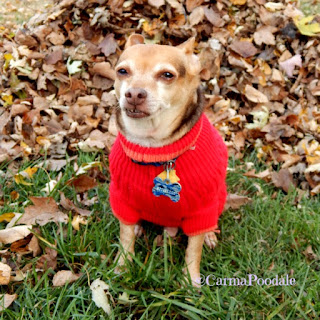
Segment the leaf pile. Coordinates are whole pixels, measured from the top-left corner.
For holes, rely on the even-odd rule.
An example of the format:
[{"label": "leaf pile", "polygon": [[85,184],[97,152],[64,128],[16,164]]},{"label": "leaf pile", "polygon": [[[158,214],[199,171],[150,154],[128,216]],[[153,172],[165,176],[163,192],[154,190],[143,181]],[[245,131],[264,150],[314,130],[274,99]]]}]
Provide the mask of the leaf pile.
[{"label": "leaf pile", "polygon": [[[195,50],[203,65],[202,78],[207,100],[207,114],[224,137],[231,154],[242,159],[246,152],[256,150],[257,157],[269,167],[264,179],[287,191],[293,186],[305,190],[310,190],[312,195],[320,194],[320,110],[319,106],[320,86],[319,76],[320,28],[318,16],[305,17],[293,4],[286,1],[270,2],[263,0],[220,0],[214,3],[207,0],[119,0],[65,0],[56,2],[49,12],[35,16],[12,37],[8,30],[1,31],[0,54],[1,81],[0,92],[1,113],[0,118],[0,161],[48,153],[53,158],[63,158],[66,152],[73,152],[78,148],[86,151],[100,149],[109,150],[115,138],[116,132],[113,110],[118,107],[112,87],[115,75],[113,69],[129,34],[136,32],[144,35],[149,43],[177,45],[192,36],[196,37],[197,44]],[[259,176],[253,170],[247,176]]]}]

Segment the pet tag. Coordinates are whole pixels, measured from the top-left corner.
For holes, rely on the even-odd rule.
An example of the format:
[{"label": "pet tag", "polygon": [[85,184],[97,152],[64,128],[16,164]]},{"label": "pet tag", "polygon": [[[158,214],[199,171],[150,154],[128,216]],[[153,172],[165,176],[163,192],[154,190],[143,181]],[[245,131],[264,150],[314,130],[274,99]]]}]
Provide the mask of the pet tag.
[{"label": "pet tag", "polygon": [[155,196],[159,197],[161,195],[168,196],[173,202],[177,202],[180,200],[180,196],[179,192],[181,191],[181,185],[177,182],[180,180],[176,174],[176,171],[174,170],[175,164],[175,160],[173,161],[168,161],[164,166],[164,171],[157,176],[154,180],[154,186],[152,190],[152,192]]}]

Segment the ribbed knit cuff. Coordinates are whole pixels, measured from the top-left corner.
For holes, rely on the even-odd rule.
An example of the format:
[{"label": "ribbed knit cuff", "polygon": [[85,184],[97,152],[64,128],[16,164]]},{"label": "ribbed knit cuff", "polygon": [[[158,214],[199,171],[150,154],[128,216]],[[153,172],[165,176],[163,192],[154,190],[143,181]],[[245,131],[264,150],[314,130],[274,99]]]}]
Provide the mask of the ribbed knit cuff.
[{"label": "ribbed knit cuff", "polygon": [[198,121],[189,132],[180,139],[171,144],[165,146],[159,147],[144,147],[133,143],[129,141],[120,133],[119,133],[120,142],[122,146],[124,151],[128,157],[136,161],[148,163],[153,162],[159,162],[168,161],[176,158],[194,146],[200,133],[202,128],[204,115],[203,114]]}]

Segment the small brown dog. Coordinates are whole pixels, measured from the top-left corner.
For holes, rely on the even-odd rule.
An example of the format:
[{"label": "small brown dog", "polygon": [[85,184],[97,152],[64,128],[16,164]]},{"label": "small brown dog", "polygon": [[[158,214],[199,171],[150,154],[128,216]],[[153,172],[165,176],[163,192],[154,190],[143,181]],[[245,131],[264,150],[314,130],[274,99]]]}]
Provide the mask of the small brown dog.
[{"label": "small brown dog", "polygon": [[164,226],[169,235],[174,236],[180,226],[189,238],[185,258],[188,272],[194,285],[199,285],[201,254],[204,240],[212,249],[216,244],[215,230],[226,199],[226,188],[225,181],[227,162],[227,149],[218,133],[211,125],[203,113],[203,96],[199,88],[201,67],[198,59],[193,53],[194,37],[177,47],[144,44],[144,38],[140,35],[131,35],[127,41],[125,50],[120,57],[116,69],[115,91],[118,98],[120,107],[117,111],[116,116],[119,133],[110,155],[110,170],[111,174],[110,197],[111,206],[114,214],[120,221],[120,240],[123,251],[119,252],[118,266],[124,266],[126,256],[129,260],[134,253],[135,236],[139,231],[139,220],[146,220]]}]

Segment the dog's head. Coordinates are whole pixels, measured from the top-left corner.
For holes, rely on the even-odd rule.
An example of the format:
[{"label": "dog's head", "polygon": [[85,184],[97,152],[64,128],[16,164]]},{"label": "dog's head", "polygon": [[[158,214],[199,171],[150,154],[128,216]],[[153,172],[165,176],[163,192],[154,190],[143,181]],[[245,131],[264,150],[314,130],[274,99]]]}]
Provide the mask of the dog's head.
[{"label": "dog's head", "polygon": [[[175,47],[164,45],[144,44],[144,38],[140,35],[135,34],[130,36],[116,66],[116,71],[115,90],[120,106],[122,120],[126,128],[137,128],[137,125],[141,126],[145,126],[145,134],[150,136],[156,129],[157,123],[161,121],[167,121],[170,128],[171,123],[179,121],[187,111],[188,106],[192,103],[196,103],[197,97],[197,89],[200,83],[200,62],[196,55],[193,54],[194,38],[192,38],[180,45]],[[153,128],[148,127],[147,123],[154,123]],[[141,135],[138,131],[136,135]]]}]

